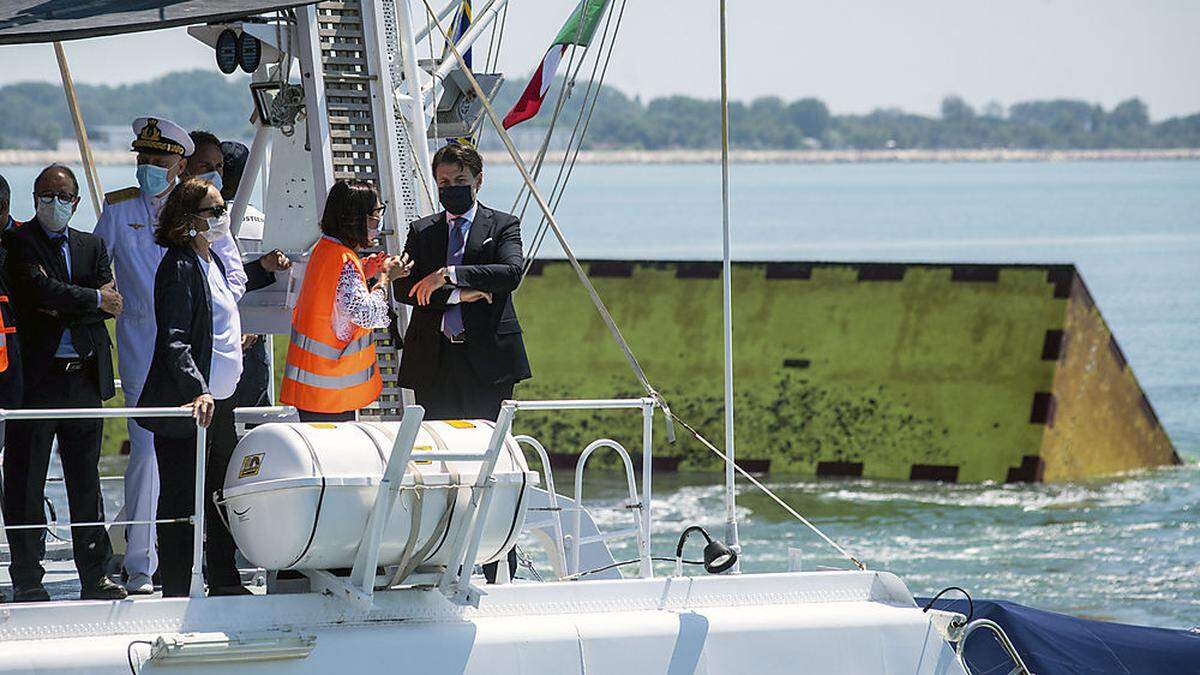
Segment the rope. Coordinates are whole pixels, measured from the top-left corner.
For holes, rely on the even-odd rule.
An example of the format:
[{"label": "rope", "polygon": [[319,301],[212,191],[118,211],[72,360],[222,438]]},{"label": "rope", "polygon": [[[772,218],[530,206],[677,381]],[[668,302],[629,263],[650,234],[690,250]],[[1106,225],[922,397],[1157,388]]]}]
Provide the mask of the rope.
[{"label": "rope", "polygon": [[[736,471],[771,498],[785,510],[845,557],[861,570],[866,570],[866,566],[820,530],[816,525],[800,514],[777,495],[734,461],[733,466]],[[691,434],[694,438],[724,461],[729,462],[727,455],[718,449],[689,424],[669,411],[664,410],[664,414]]]},{"label": "rope", "polygon": [[[483,106],[488,117],[503,142],[522,178],[539,207],[601,318],[621,350],[635,376],[644,389],[648,397],[653,398],[669,421],[680,424],[698,441],[725,461],[729,461],[726,455],[683,420],[675,416],[664,397],[654,389],[604,303],[574,253],[558,224],[552,209],[539,191],[507,131],[503,128],[501,120],[472,73],[464,68],[464,73]],[[818,528],[750,474],[735,463],[734,468],[753,484],[770,497],[795,518],[807,527],[861,570],[866,570],[865,565],[826,535]],[[450,50],[460,64],[463,60],[456,47],[452,46]],[[667,427],[669,441],[674,442],[674,424]],[[434,22],[443,36],[448,36],[440,21]],[[426,7],[432,12],[429,0],[422,0]]]}]

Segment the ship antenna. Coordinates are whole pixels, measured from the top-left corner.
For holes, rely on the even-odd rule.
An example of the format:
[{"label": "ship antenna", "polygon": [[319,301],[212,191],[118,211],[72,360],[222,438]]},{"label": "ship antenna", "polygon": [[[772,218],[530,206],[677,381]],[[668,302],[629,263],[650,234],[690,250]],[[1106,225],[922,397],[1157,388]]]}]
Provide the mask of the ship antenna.
[{"label": "ship antenna", "polygon": [[[721,105],[722,226],[722,266],[724,371],[725,478],[725,542],[735,553],[740,553],[736,508],[734,422],[731,265],[729,203],[729,131],[727,53],[726,0],[719,0]],[[740,561],[733,564],[732,573],[740,573]]]}]

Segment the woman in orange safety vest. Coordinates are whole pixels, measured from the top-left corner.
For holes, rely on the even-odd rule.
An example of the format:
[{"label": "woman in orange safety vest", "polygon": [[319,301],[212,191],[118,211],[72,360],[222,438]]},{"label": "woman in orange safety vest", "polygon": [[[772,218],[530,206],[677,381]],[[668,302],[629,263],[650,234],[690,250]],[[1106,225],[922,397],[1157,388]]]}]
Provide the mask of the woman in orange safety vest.
[{"label": "woman in orange safety vest", "polygon": [[386,209],[374,187],[365,181],[338,181],[329,192],[320,223],[323,235],[312,249],[292,318],[292,328],[280,398],[283,403],[297,407],[302,421],[354,421],[357,411],[375,401],[383,388],[370,330],[389,326],[387,291],[391,281],[407,274],[412,267],[397,256],[387,257],[380,253],[361,259],[355,251],[367,246],[379,236],[379,224]]}]

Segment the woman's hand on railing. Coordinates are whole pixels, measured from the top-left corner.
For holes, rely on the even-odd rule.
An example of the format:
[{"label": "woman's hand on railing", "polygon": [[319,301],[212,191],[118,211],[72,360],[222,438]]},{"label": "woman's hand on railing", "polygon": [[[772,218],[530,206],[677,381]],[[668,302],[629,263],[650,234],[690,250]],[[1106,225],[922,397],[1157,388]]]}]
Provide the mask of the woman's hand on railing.
[{"label": "woman's hand on railing", "polygon": [[182,407],[186,408],[191,407],[193,411],[193,417],[199,426],[207,428],[211,422],[215,411],[215,402],[213,398],[210,394],[201,394],[191,404],[186,404]]}]

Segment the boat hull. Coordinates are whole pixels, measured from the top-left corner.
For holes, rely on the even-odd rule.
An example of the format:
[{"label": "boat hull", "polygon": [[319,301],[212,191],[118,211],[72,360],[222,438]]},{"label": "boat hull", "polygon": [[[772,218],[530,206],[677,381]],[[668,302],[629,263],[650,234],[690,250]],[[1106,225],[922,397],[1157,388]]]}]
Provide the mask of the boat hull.
[{"label": "boat hull", "polygon": [[[171,672],[308,673],[351,672],[438,673],[733,673],[963,673],[951,650],[896,576],[879,572],[820,572],[489,586],[475,608],[452,604],[436,591],[410,589],[376,593],[376,608],[365,613],[333,598],[315,594],[107,602],[62,602],[4,607],[0,627],[0,672],[129,673],[128,653],[147,671],[171,664]],[[242,651],[238,662],[149,662],[150,647],[133,641],[215,634],[264,640],[311,640],[311,652],[294,658],[270,659],[269,648]]]}]

